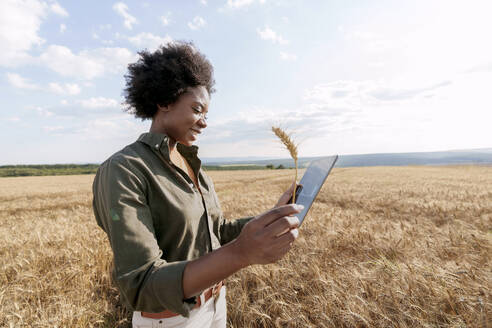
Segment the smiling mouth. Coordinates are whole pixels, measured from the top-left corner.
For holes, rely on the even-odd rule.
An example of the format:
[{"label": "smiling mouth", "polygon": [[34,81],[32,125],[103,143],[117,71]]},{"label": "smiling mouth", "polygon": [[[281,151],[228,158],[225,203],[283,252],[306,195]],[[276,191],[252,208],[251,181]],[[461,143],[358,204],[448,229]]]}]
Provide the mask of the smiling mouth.
[{"label": "smiling mouth", "polygon": [[201,134],[201,131],[196,130],[194,129],[190,129],[191,131],[197,134]]}]

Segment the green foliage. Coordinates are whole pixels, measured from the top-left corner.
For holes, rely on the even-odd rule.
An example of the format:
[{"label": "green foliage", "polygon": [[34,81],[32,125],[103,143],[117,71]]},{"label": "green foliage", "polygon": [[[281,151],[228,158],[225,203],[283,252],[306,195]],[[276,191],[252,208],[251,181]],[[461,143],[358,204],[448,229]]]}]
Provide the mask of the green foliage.
[{"label": "green foliage", "polygon": [[267,167],[265,168],[270,169],[274,169],[274,165],[273,164],[269,164],[265,166]]},{"label": "green foliage", "polygon": [[[99,166],[96,164],[84,164],[80,165],[76,164],[56,164],[52,165],[12,165],[0,166],[0,177],[36,176],[68,175],[95,174]],[[263,170],[268,168],[266,166],[256,165],[235,165],[213,166],[208,166],[206,165],[202,167],[206,171],[215,171],[219,170],[223,171],[236,170]],[[270,168],[274,168],[272,164]]]},{"label": "green foliage", "polygon": [[285,169],[284,165],[281,164],[277,166],[276,169]]},{"label": "green foliage", "polygon": [[53,165],[12,165],[0,166],[0,177],[34,176],[66,175],[93,174],[96,172],[99,165],[95,164],[84,164],[80,165],[76,164],[55,164]]},{"label": "green foliage", "polygon": [[201,167],[206,171],[216,171],[245,170],[264,170],[268,168],[266,166],[254,165],[233,165],[213,166],[209,166],[205,165]]}]

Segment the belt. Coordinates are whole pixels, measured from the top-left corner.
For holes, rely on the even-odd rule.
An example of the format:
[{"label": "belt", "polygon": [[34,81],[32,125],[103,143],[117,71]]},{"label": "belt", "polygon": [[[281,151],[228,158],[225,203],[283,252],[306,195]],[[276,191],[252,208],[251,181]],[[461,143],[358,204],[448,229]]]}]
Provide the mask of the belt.
[{"label": "belt", "polygon": [[[165,310],[158,313],[143,312],[142,310],[141,315],[143,317],[155,319],[162,319],[174,317],[180,314],[173,312],[169,310]],[[220,281],[219,283],[209,288],[203,292],[204,298],[204,302],[207,302],[213,295],[216,300],[220,292],[220,290],[223,285],[223,281]],[[201,297],[197,297],[197,302],[193,309],[199,308],[202,304],[201,301]]]}]

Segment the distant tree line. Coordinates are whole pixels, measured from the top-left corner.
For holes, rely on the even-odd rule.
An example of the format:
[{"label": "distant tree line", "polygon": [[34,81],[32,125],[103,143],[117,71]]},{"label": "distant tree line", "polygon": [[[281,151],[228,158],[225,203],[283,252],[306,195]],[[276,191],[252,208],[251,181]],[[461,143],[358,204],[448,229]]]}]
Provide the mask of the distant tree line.
[{"label": "distant tree line", "polygon": [[207,171],[216,171],[216,170],[220,171],[225,170],[223,171],[230,170],[255,170],[276,169],[283,169],[287,168],[285,166],[281,164],[276,167],[272,164],[269,164],[264,166],[260,165],[230,165],[210,166],[204,165],[203,168]]},{"label": "distant tree line", "polygon": [[0,177],[32,176],[66,175],[93,174],[95,174],[99,165],[95,164],[55,164],[51,165],[12,165],[0,166]]},{"label": "distant tree line", "polygon": [[281,164],[276,167],[275,168],[273,164],[269,164],[265,166],[267,167],[265,168],[270,169],[285,169],[284,165]]},{"label": "distant tree line", "polygon": [[[70,175],[95,174],[99,166],[98,164],[54,164],[52,165],[10,165],[0,166],[0,177],[36,176]],[[265,166],[257,165],[234,165],[216,166],[204,165],[203,168],[206,171],[218,171],[241,170],[254,170],[277,169],[286,169],[283,165],[274,166],[272,163]]]},{"label": "distant tree line", "polygon": [[268,164],[264,166],[260,165],[243,165],[239,164],[237,165],[205,165],[203,166],[204,170],[209,171],[215,171],[219,170],[220,171],[225,170],[223,171],[230,170],[256,170],[275,169],[283,169],[287,168],[285,166],[281,164],[276,167],[272,164]]}]

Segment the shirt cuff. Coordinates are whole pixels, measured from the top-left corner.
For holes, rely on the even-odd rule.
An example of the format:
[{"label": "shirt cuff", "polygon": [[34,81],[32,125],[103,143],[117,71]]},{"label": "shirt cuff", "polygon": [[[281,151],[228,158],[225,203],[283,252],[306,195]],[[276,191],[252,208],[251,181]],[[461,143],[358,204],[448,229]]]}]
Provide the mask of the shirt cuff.
[{"label": "shirt cuff", "polygon": [[238,237],[241,232],[242,228],[252,219],[255,217],[246,217],[244,218],[236,219],[232,221],[225,221],[220,228],[221,244],[222,245],[224,245],[228,243]]},{"label": "shirt cuff", "polygon": [[153,294],[157,304],[162,304],[166,309],[179,314],[185,317],[189,317],[190,312],[196,304],[197,300],[196,296],[184,300],[183,283],[183,274],[185,267],[189,261],[166,262],[162,260],[162,263],[156,262],[153,269],[149,283],[149,286]]}]

